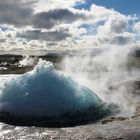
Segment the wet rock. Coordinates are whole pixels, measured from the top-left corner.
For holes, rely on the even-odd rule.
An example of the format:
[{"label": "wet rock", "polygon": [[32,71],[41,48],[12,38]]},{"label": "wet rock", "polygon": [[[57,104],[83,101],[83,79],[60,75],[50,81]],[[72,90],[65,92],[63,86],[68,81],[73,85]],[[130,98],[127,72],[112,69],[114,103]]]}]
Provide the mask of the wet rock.
[{"label": "wet rock", "polygon": [[102,124],[106,124],[114,121],[124,121],[128,119],[127,117],[112,117],[108,119],[102,121]]}]

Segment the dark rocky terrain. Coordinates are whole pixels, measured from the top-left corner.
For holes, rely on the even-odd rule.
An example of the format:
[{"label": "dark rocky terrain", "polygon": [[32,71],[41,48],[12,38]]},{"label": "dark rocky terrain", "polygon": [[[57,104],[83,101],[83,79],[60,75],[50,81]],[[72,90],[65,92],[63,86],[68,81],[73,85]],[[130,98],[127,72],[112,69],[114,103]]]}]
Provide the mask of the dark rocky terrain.
[{"label": "dark rocky terrain", "polygon": [[[24,66],[20,67],[19,63],[25,56],[20,55],[8,54],[3,54],[1,55],[0,56],[0,74],[21,74],[31,70],[36,63],[35,62],[33,66]],[[101,53],[101,50],[97,50],[94,52],[91,51],[90,53],[88,52],[83,53],[79,51],[59,52],[49,53],[45,55],[36,56],[32,55],[29,57],[36,60],[37,63],[38,59],[41,59],[49,61],[53,63],[56,69],[61,69],[61,65],[60,65],[62,60],[66,57],[81,56],[87,56],[85,55],[95,56],[100,53]],[[128,66],[128,68],[135,66],[139,67],[140,65],[140,49],[135,49],[130,52],[128,60],[129,58],[130,60]]]}]

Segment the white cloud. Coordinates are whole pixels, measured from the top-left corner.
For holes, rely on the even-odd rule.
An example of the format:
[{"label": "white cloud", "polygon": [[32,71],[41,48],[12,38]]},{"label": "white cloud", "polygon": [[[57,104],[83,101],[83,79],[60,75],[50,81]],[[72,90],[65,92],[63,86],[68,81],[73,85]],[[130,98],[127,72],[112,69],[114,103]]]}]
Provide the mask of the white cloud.
[{"label": "white cloud", "polygon": [[[93,30],[94,31],[93,35],[85,35],[86,40],[88,37],[88,43],[90,37],[91,46],[103,46],[103,44],[110,45],[114,44],[115,45],[126,45],[126,44],[134,42],[135,40],[136,35],[135,34],[130,32],[129,29],[129,22],[132,21],[133,21],[133,17],[124,15],[118,12],[113,10],[114,9],[108,9],[104,7],[93,4],[90,9],[90,11],[92,14],[92,19],[90,19],[90,25],[91,23],[89,30],[91,30],[91,25],[92,27],[97,29]],[[95,24],[97,26],[94,26]],[[84,38],[83,36],[82,40]]]},{"label": "white cloud", "polygon": [[53,9],[68,8],[72,7],[73,6],[78,2],[82,3],[86,1],[84,0],[39,0],[37,4],[36,5],[36,9],[35,7],[36,12],[49,11],[47,10]]},{"label": "white cloud", "polygon": [[140,22],[136,22],[138,23],[135,23],[133,28],[134,30],[135,31],[140,33]]},{"label": "white cloud", "polygon": [[108,19],[113,19],[118,18],[116,19],[120,18],[120,21],[122,19],[127,21],[128,20],[132,17],[128,16],[127,16],[120,13],[112,9],[108,9],[104,7],[93,4],[92,3],[90,10],[91,14],[92,12],[93,18],[94,19],[92,19],[94,23],[96,22],[110,20]]},{"label": "white cloud", "polygon": [[[29,49],[40,51],[38,50],[58,49],[69,48],[96,47],[100,47],[104,45],[120,45],[135,44],[137,37],[140,32],[140,23],[137,16],[132,16],[124,15],[112,9],[108,9],[102,6],[92,4],[90,10],[79,9],[75,9],[73,6],[79,2],[85,2],[85,0],[39,0],[41,1],[33,0],[28,1],[26,0],[21,0],[17,2],[13,0],[0,0],[0,7],[3,5],[3,7],[7,6],[9,10],[13,11],[11,13],[4,8],[0,8],[0,25],[2,26],[6,26],[12,30],[2,32],[1,29],[0,42],[1,43],[0,48],[2,50],[12,50],[16,51]],[[130,26],[130,21],[135,24]],[[20,36],[18,36],[19,34],[20,31]]]}]

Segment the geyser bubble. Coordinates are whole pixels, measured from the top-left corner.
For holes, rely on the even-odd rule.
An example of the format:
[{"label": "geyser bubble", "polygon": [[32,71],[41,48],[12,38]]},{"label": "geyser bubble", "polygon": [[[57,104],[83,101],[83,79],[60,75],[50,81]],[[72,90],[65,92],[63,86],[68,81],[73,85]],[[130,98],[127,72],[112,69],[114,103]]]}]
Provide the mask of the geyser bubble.
[{"label": "geyser bubble", "polygon": [[69,124],[73,122],[74,124],[80,120],[80,124],[84,120],[91,120],[97,119],[104,115],[108,113],[108,110],[103,107],[103,102],[96,94],[86,87],[81,85],[75,81],[70,77],[62,73],[55,70],[52,63],[41,60],[40,59],[38,63],[32,71],[19,76],[15,76],[9,81],[7,83],[4,88],[0,97],[1,110],[0,111],[2,115],[0,115],[0,120],[5,122],[26,125],[48,125],[54,124],[52,125],[59,124]]}]

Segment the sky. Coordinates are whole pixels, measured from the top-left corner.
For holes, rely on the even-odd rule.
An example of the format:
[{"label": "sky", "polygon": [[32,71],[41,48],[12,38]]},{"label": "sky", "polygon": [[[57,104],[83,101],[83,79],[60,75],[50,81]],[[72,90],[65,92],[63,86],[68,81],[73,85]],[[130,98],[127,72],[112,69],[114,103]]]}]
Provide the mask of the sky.
[{"label": "sky", "polygon": [[138,0],[86,0],[89,1],[83,4],[80,4],[76,6],[75,7],[75,8],[82,9],[82,8],[86,9],[90,9],[90,6],[94,3],[98,5],[103,6],[107,8],[108,8],[112,9],[111,8],[124,14],[131,14],[129,15],[135,14],[140,15],[140,7],[139,9],[140,1]]},{"label": "sky", "polygon": [[0,53],[10,52],[15,53],[27,53],[53,51],[57,51],[71,49],[95,48],[99,48],[109,46],[119,46],[140,47],[140,8],[139,10],[140,0],[58,0],[5,0],[0,0]]}]

